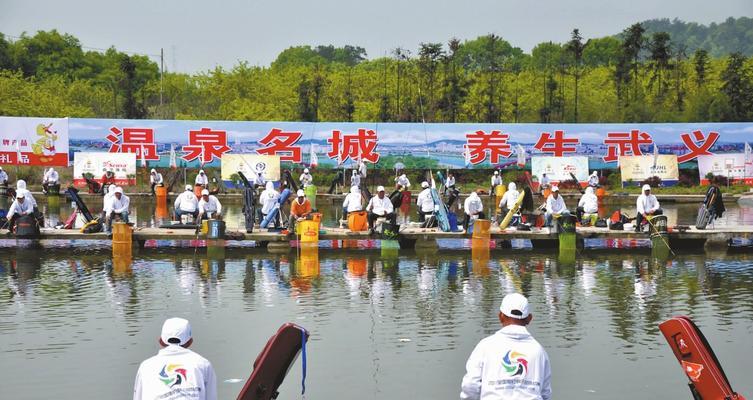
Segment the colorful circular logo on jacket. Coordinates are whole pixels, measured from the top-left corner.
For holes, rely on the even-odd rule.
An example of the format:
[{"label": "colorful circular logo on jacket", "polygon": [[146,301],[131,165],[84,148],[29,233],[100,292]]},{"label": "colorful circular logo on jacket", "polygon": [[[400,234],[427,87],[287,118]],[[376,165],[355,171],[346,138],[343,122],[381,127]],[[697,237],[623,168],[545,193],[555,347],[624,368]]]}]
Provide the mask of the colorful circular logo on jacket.
[{"label": "colorful circular logo on jacket", "polygon": [[186,369],[182,368],[182,364],[167,364],[163,366],[163,367],[159,375],[161,381],[167,386],[172,387],[180,384],[186,381],[187,377]]},{"label": "colorful circular logo on jacket", "polygon": [[508,351],[505,355],[503,359],[503,366],[507,373],[511,376],[526,376],[527,370],[528,362],[524,354],[513,351]]}]

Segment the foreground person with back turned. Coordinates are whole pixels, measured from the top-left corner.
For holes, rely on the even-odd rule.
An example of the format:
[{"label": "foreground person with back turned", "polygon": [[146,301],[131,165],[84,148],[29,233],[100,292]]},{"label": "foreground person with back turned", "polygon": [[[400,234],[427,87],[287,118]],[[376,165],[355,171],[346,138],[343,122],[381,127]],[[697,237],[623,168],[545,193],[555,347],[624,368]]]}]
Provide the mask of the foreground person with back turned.
[{"label": "foreground person with back turned", "polygon": [[487,400],[547,400],[551,399],[551,368],[547,353],[525,328],[532,320],[528,301],[522,294],[515,293],[504,296],[498,316],[503,328],[494,334],[480,341],[471,354],[466,365],[466,373],[462,381],[460,399]]},{"label": "foreground person with back turned", "polygon": [[158,344],[163,348],[156,355],[142,362],[136,376],[133,395],[133,400],[174,399],[189,399],[212,400],[217,399],[216,386],[216,375],[210,362],[198,354],[188,349],[193,342],[190,324],[187,320],[180,318],[170,318],[164,322]]}]

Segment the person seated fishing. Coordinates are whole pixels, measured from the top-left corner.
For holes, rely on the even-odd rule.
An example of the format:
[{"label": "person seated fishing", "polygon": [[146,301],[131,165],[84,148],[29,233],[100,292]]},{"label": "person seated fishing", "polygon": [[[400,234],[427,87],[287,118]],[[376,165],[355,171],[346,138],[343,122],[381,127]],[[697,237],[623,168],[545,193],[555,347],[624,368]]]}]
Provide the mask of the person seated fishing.
[{"label": "person seated fishing", "polygon": [[6,216],[9,216],[8,222],[9,232],[15,232],[16,222],[18,218],[26,215],[35,216],[33,203],[27,199],[28,191],[25,189],[19,189],[16,194],[16,198],[11,205]]},{"label": "person seated fishing", "polygon": [[663,214],[663,210],[661,208],[656,196],[652,194],[650,185],[644,184],[642,188],[642,194],[637,199],[636,204],[637,210],[635,232],[640,232],[643,223],[650,222],[650,217]]},{"label": "person seated fishing", "polygon": [[375,223],[378,218],[385,217],[391,224],[396,225],[396,215],[394,212],[394,208],[391,201],[385,194],[385,188],[382,186],[377,186],[377,195],[371,198],[366,208],[368,212],[368,220],[369,230],[372,235],[375,231]]},{"label": "person seated fishing", "polygon": [[308,168],[305,168],[299,178],[301,185],[304,189],[309,186],[313,184],[313,178]]},{"label": "person seated fishing", "polygon": [[174,212],[176,220],[181,221],[183,215],[192,215],[195,220],[198,216],[198,201],[190,185],[185,185],[185,191],[176,197],[174,204]]},{"label": "person seated fishing", "polygon": [[455,177],[453,173],[448,173],[448,176],[445,181],[445,194],[450,192],[455,189],[456,183]]},{"label": "person seated fishing", "polygon": [[203,169],[199,171],[199,172],[195,179],[195,186],[201,186],[203,190],[204,189],[208,189],[209,181],[208,177],[205,173]]},{"label": "person seated fishing", "polygon": [[218,220],[222,219],[222,206],[216,196],[210,194],[206,188],[201,191],[202,196],[198,203],[198,220],[210,219],[214,219]]},{"label": "person seated fishing", "polygon": [[563,215],[569,215],[570,213],[562,197],[559,193],[559,188],[556,186],[552,186],[550,194],[546,201],[546,211],[545,216],[546,226],[552,227],[553,219],[558,218]]},{"label": "person seated fishing", "polygon": [[101,186],[99,186],[99,191],[102,195],[106,195],[108,191],[108,187],[116,185],[114,172],[111,168],[106,170],[101,178]]},{"label": "person seated fishing", "polygon": [[29,191],[28,191],[26,182],[22,179],[19,179],[16,184],[16,187],[15,194],[13,194],[13,198],[14,197],[18,195],[16,194],[22,190],[26,190],[26,192],[25,196],[26,200],[31,202],[32,206],[37,212],[37,203],[34,198],[31,192]]},{"label": "person seated fishing", "polygon": [[42,182],[42,187],[45,194],[49,191],[49,187],[52,185],[57,185],[59,181],[59,176],[58,172],[51,167],[49,170],[45,171]]},{"label": "person seated fishing", "polygon": [[[583,220],[584,215],[591,215],[598,214],[598,198],[594,193],[594,189],[591,185],[585,189],[585,193],[581,197],[579,201],[578,206],[576,209],[576,215],[577,221],[581,221],[581,224],[586,225],[586,224]],[[587,224],[591,223],[590,219]]]},{"label": "person seated fishing", "polygon": [[129,208],[130,202],[129,197],[123,194],[123,189],[120,187],[116,187],[114,191],[114,195],[107,203],[105,211],[105,217],[107,229],[108,232],[112,232],[112,222],[115,216],[119,216],[122,221],[127,224],[129,221]]},{"label": "person seated fishing", "polygon": [[164,186],[164,182],[162,174],[158,172],[154,169],[151,169],[150,174],[150,179],[151,191],[152,195],[155,195],[155,188],[156,186],[160,186],[160,187]]},{"label": "person seated fishing", "polygon": [[483,211],[483,203],[477,192],[473,191],[466,199],[464,203],[464,209],[466,216],[464,223],[464,228],[467,232],[469,227],[472,220],[479,219],[485,219],[485,215]]},{"label": "person seated fishing", "polygon": [[430,187],[429,182],[423,181],[420,186],[424,189],[418,194],[416,205],[417,203],[418,218],[419,222],[425,222],[427,215],[432,215],[435,209],[434,206],[435,206]]},{"label": "person seated fishing", "polygon": [[342,205],[343,209],[343,217],[347,218],[348,213],[360,211],[363,209],[363,197],[358,187],[351,187],[350,192],[345,198]]},{"label": "person seated fishing", "polygon": [[352,170],[350,186],[353,187],[353,186],[361,188],[360,187],[361,177],[357,170],[353,169],[355,170]]},{"label": "person seated fishing", "polygon": [[517,186],[515,182],[510,182],[508,185],[508,189],[502,197],[498,206],[501,210],[501,214],[504,218],[511,209],[513,209],[515,204],[519,198],[520,194],[517,190]]},{"label": "person seated fishing", "polygon": [[110,185],[107,190],[109,191],[103,196],[102,221],[106,219],[106,210],[107,210],[109,206],[109,202],[115,197],[115,192],[118,186],[114,185]]},{"label": "person seated fishing", "polygon": [[410,186],[410,182],[406,174],[404,173],[399,176],[399,177],[395,178],[396,186],[396,188],[401,189],[399,188],[408,189]]},{"label": "person seated fishing", "polygon": [[295,227],[297,222],[304,220],[311,214],[312,210],[311,202],[305,197],[305,192],[301,189],[299,189],[296,194],[297,195],[296,199],[292,201],[290,208],[290,214],[287,228],[290,235],[295,236]]},{"label": "person seated fishing", "polygon": [[593,171],[588,180],[588,186],[593,188],[597,188],[599,185],[599,177],[597,171]]},{"label": "person seated fishing", "polygon": [[157,354],[147,359],[140,364],[136,376],[133,391],[133,400],[178,399],[217,400],[216,374],[210,361],[189,349],[193,342],[191,327],[189,321],[182,318],[168,318],[163,324],[158,343],[161,348]]},{"label": "person seated fishing", "polygon": [[266,181],[264,177],[264,173],[261,171],[257,171],[253,179],[253,183],[254,187],[265,187],[266,183]]},{"label": "person seated fishing", "polygon": [[490,195],[494,196],[496,186],[504,184],[503,183],[503,181],[499,171],[495,170],[492,177],[491,178],[491,186]]},{"label": "person seated fishing", "polygon": [[[270,182],[266,182],[266,188],[259,197],[259,200],[262,207],[261,208],[262,220],[266,218],[272,211],[279,207],[278,200],[280,197],[280,193],[275,190],[273,182],[269,181]],[[275,218],[275,226],[277,226],[277,221]]]},{"label": "person seated fishing", "polygon": [[540,190],[543,194],[544,190],[549,189],[551,185],[551,181],[549,177],[548,177],[546,173],[543,173],[542,176],[540,184]]},{"label": "person seated fishing", "polygon": [[7,173],[2,169],[4,168],[0,167],[0,186],[6,187],[7,189],[8,185],[8,181],[9,179]]}]

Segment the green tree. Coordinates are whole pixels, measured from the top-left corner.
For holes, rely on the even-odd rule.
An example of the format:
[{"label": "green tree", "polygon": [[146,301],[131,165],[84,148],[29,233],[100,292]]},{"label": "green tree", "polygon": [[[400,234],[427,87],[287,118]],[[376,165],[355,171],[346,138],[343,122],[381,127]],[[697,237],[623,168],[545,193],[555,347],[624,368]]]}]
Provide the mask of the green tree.
[{"label": "green tree", "polygon": [[705,83],[706,79],[707,71],[709,64],[709,59],[708,52],[703,49],[697,49],[694,54],[693,60],[693,64],[695,72],[695,81],[697,87],[701,87]]},{"label": "green tree", "polygon": [[721,77],[722,83],[721,91],[726,97],[729,107],[725,120],[734,121],[744,121],[751,117],[751,106],[753,105],[751,99],[751,91],[753,88],[751,81],[750,71],[745,67],[745,58],[741,53],[737,52],[730,55],[728,59],[726,67],[722,73]]},{"label": "green tree", "polygon": [[579,82],[581,74],[581,70],[583,54],[585,47],[582,36],[580,34],[577,28],[572,31],[570,40],[565,47],[567,51],[572,58],[573,62],[574,90],[574,122],[578,123],[578,104]]}]

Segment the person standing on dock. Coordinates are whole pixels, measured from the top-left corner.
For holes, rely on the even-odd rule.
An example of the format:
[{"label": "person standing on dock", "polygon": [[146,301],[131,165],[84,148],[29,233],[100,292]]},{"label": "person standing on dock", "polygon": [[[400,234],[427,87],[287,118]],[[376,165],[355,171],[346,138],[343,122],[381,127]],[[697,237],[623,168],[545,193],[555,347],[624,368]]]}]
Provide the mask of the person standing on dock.
[{"label": "person standing on dock", "polygon": [[190,323],[186,320],[181,318],[170,318],[165,321],[158,341],[162,349],[154,356],[144,361],[140,365],[136,375],[133,394],[133,400],[173,399],[182,399],[217,400],[216,374],[211,363],[203,357],[189,349],[193,342]]},{"label": "person standing on dock", "polygon": [[428,182],[425,181],[420,184],[423,189],[419,194],[417,198],[418,218],[419,222],[424,222],[427,215],[433,214],[435,207],[434,201],[431,192],[430,186]]},{"label": "person standing on dock", "polygon": [[462,378],[460,400],[499,399],[536,399],[547,400],[551,399],[551,365],[547,354],[542,345],[533,338],[526,328],[532,320],[528,301],[522,294],[512,293],[503,298],[498,316],[502,328],[492,335],[481,340],[474,349],[466,363],[466,375]]},{"label": "person standing on dock", "polygon": [[302,187],[305,188],[313,184],[313,178],[308,168],[305,168],[299,178]]},{"label": "person standing on dock", "polygon": [[191,215],[196,219],[198,215],[198,201],[190,185],[185,185],[185,191],[176,197],[174,204],[174,212],[176,220],[181,221],[181,216],[185,214]]},{"label": "person standing on dock", "polygon": [[578,206],[576,209],[576,215],[577,221],[581,222],[584,214],[598,214],[598,199],[594,192],[594,188],[590,186],[585,189],[585,193],[584,193],[579,201]]},{"label": "person standing on dock", "polygon": [[473,191],[466,199],[464,203],[464,208],[466,216],[464,223],[464,228],[467,232],[470,224],[472,220],[477,219],[484,219],[485,215],[483,211],[483,203],[477,192]]},{"label": "person standing on dock", "polygon": [[287,228],[289,232],[289,235],[295,236],[295,231],[296,223],[305,219],[312,211],[312,206],[310,201],[305,196],[305,191],[299,188],[296,199],[292,201],[290,209],[290,215]]},{"label": "person standing on dock", "polygon": [[517,190],[517,186],[515,182],[510,182],[508,185],[508,189],[502,197],[500,202],[498,206],[501,210],[502,219],[512,208],[519,198],[520,194]]},{"label": "person standing on dock", "polygon": [[395,178],[395,180],[397,187],[395,188],[400,189],[401,187],[404,189],[408,189],[410,186],[410,182],[406,174],[404,173],[399,176],[399,177]]},{"label": "person standing on dock", "polygon": [[58,184],[59,179],[59,175],[57,171],[55,171],[52,167],[46,171],[43,177],[42,185],[43,191],[46,194],[49,190],[49,186]]},{"label": "person standing on dock", "polygon": [[164,182],[162,174],[158,172],[155,169],[151,169],[150,174],[150,179],[151,191],[152,195],[155,195],[155,187],[158,186],[164,186]]},{"label": "person standing on dock", "polygon": [[501,176],[499,173],[499,171],[495,170],[491,179],[491,183],[490,196],[494,196],[495,194],[495,190],[496,186],[504,184]]},{"label": "person standing on dock", "polygon": [[200,186],[204,189],[208,189],[209,182],[208,178],[203,169],[199,171],[199,172],[195,179],[195,186]]},{"label": "person standing on dock", "polygon": [[355,186],[360,188],[361,177],[357,170],[353,169],[355,170],[352,170],[351,181],[350,185],[351,187]]},{"label": "person standing on dock", "polygon": [[207,219],[214,219],[218,220],[222,218],[222,206],[216,196],[210,194],[207,189],[203,189],[201,193],[202,197],[198,204],[198,220]]},{"label": "person standing on dock", "polygon": [[7,187],[8,185],[8,178],[9,180],[7,173],[2,169],[4,168],[0,167],[0,186]]},{"label": "person standing on dock", "polygon": [[597,171],[593,171],[588,180],[588,186],[593,188],[597,188],[599,185],[599,178],[598,173]]},{"label": "person standing on dock", "polygon": [[368,212],[368,221],[369,229],[371,234],[375,234],[375,223],[378,218],[383,217],[385,218],[394,225],[396,224],[396,217],[392,203],[389,198],[385,194],[385,188],[382,186],[377,186],[377,195],[371,198],[366,208]]},{"label": "person standing on dock", "polygon": [[129,197],[123,194],[123,189],[120,187],[115,187],[114,197],[110,199],[108,203],[106,204],[105,215],[106,224],[108,232],[112,232],[111,226],[114,215],[119,215],[122,221],[127,224],[129,221],[129,208],[130,202]]},{"label": "person standing on dock", "polygon": [[559,193],[559,189],[558,186],[552,186],[550,194],[546,201],[546,211],[545,215],[546,221],[546,226],[551,227],[554,217],[558,218],[562,215],[569,215],[570,213],[562,197]]},{"label": "person standing on dock", "polygon": [[637,199],[636,205],[637,209],[635,232],[640,232],[644,221],[653,216],[662,215],[663,211],[660,207],[660,205],[655,195],[652,194],[650,185],[644,184],[642,188],[642,194]]}]

